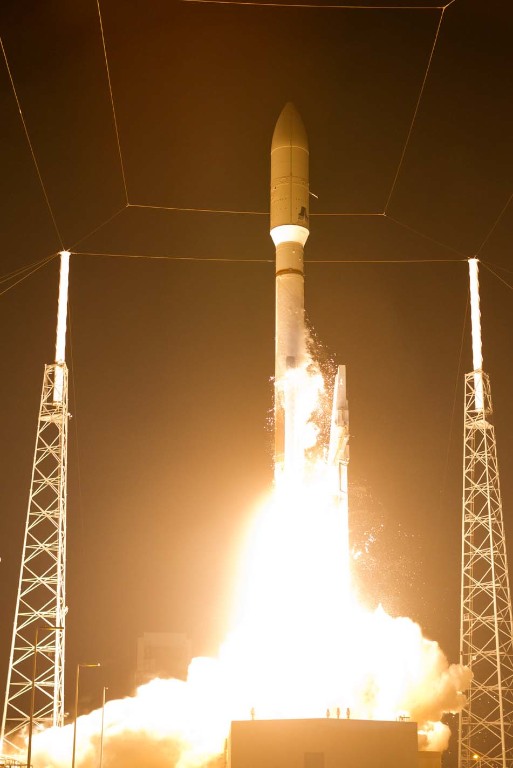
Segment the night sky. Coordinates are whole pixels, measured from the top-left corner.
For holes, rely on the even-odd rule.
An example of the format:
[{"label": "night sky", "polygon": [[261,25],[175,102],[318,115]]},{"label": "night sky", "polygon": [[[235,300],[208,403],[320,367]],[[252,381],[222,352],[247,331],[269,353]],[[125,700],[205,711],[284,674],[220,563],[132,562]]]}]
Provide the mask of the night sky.
[{"label": "night sky", "polygon": [[[458,661],[463,409],[463,374],[472,369],[467,301],[467,257],[480,253],[485,370],[491,375],[506,530],[513,547],[512,292],[484,264],[513,286],[513,202],[496,223],[513,190],[512,9],[503,1],[457,0],[445,11],[424,91],[401,168],[394,182],[440,19],[440,9],[370,10],[102,0],[101,7],[129,204],[125,194],[95,0],[4,2],[0,9],[0,32],[60,237],[56,234],[35,169],[3,60],[0,67],[1,120],[0,231],[3,275],[65,248],[71,249],[69,351],[71,413],[69,450],[67,628],[68,689],[76,661],[104,663],[103,680],[116,696],[131,692],[137,636],[148,630],[188,633],[195,655],[215,653],[229,627],[240,546],[256,505],[272,482],[271,426],[274,322],[274,251],[268,228],[269,160],[272,130],[285,101],[293,101],[302,115],[310,140],[312,207],[312,219],[306,254],[306,311],[325,358],[347,364],[351,427],[351,478],[365,484],[379,508],[380,538],[375,546],[372,602],[414,619]],[[55,259],[0,297],[2,468],[0,488],[0,691],[6,675],[44,364],[53,362],[59,259]],[[244,214],[171,211],[137,205],[253,212]],[[83,694],[98,704],[102,686],[89,680]],[[91,254],[133,254],[133,259]]]}]

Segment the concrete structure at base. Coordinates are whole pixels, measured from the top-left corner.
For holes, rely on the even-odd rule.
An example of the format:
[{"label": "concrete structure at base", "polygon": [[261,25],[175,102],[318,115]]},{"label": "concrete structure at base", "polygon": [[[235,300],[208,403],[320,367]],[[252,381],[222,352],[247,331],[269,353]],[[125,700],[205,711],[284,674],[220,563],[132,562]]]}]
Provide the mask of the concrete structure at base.
[{"label": "concrete structure at base", "polygon": [[330,718],[318,719],[232,721],[227,751],[227,768],[441,768],[441,754],[437,752],[418,752],[417,724],[412,722],[373,721]]}]

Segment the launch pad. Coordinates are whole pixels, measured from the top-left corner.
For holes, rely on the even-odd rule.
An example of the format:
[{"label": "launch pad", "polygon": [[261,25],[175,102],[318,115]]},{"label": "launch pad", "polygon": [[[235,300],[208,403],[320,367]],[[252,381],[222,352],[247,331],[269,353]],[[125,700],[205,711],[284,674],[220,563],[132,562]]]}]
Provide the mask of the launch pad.
[{"label": "launch pad", "polygon": [[410,721],[375,721],[332,718],[311,719],[232,721],[228,744],[227,768],[340,768],[419,768],[435,768],[440,765],[440,752],[418,752],[417,737],[417,724]]}]

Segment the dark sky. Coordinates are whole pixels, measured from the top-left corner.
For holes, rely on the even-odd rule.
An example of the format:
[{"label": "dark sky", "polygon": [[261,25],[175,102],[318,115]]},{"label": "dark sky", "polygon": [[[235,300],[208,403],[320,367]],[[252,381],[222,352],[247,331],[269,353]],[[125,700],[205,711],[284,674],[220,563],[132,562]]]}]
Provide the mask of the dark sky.
[{"label": "dark sky", "polygon": [[[209,5],[166,1],[102,0],[101,6],[130,207],[126,206],[95,0],[4,2],[0,9],[0,31],[63,246],[79,252],[171,257],[168,261],[83,255],[72,256],[68,348],[71,388],[68,517],[68,663],[102,660],[119,693],[129,692],[137,636],[146,631],[186,632],[196,654],[213,653],[228,629],[239,545],[257,499],[270,487],[274,306],[273,264],[251,259],[274,259],[267,216],[145,210],[134,205],[268,211],[269,147],[275,122],[286,100],[294,102],[302,115],[310,140],[312,213],[384,213],[388,216],[313,216],[306,254],[306,299],[309,318],[326,356],[348,366],[352,446],[351,471],[379,500],[383,524],[378,566],[384,593],[372,596],[394,611],[411,616],[457,660],[459,608],[463,374],[472,368],[468,322],[460,355],[467,296],[467,264],[463,260],[477,252],[513,191],[512,10],[504,1],[456,0],[446,11],[404,161],[393,186],[440,17],[440,10],[376,10]],[[58,267],[56,259],[0,297],[2,377],[0,402],[3,442],[0,494],[0,667],[2,688],[7,666],[43,369],[53,359]],[[1,249],[4,274],[58,251],[61,246],[44,200],[3,62],[0,68],[1,115]],[[506,527],[513,546],[513,435],[511,342],[513,314],[510,290],[482,265],[481,276],[485,368],[491,375]],[[506,210],[479,255],[512,285],[513,205]],[[199,261],[214,258],[236,259],[235,263]],[[87,235],[119,210],[112,222]],[[331,259],[355,263],[315,263]]]}]

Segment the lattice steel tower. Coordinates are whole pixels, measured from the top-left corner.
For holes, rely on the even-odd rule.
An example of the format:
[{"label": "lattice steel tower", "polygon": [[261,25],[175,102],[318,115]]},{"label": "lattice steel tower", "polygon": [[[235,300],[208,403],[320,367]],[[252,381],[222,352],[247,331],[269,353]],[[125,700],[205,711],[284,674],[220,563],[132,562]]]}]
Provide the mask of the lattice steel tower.
[{"label": "lattice steel tower", "polygon": [[42,726],[63,725],[64,717],[65,583],[66,559],[66,485],[68,406],[68,377],[65,354],[69,260],[69,252],[61,252],[55,363],[45,366],[21,566],[1,731],[1,752],[25,749],[24,741],[31,719],[35,731]]},{"label": "lattice steel tower", "polygon": [[478,275],[478,259],[469,259],[472,325],[473,371],[465,376],[465,397],[461,609],[460,642],[460,661],[471,669],[473,676],[468,693],[468,704],[459,716],[459,768],[513,768],[513,624],[494,426],[491,422],[492,406],[489,377],[482,369],[482,355]]}]

